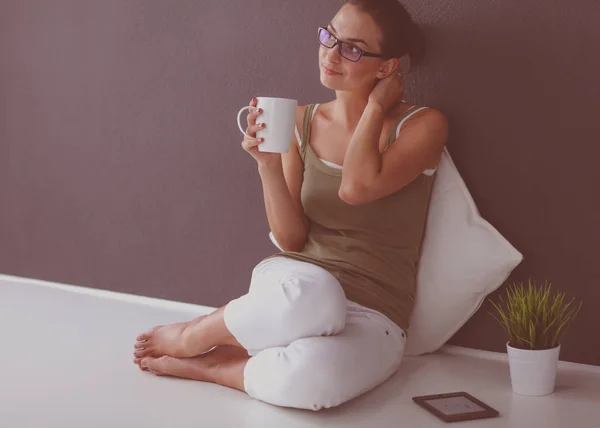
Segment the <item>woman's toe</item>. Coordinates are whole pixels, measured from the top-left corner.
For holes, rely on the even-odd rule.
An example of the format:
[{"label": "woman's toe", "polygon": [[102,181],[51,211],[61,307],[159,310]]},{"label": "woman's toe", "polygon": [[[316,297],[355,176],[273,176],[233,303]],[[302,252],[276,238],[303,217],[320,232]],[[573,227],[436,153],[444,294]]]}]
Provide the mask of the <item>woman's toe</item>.
[{"label": "woman's toe", "polygon": [[144,368],[147,369],[149,368],[149,364],[156,358],[151,357],[147,357],[140,360],[140,367],[144,369]]},{"label": "woman's toe", "polygon": [[139,335],[136,339],[138,341],[146,341],[151,338],[153,334],[157,329],[161,327],[162,326],[157,326]]},{"label": "woman's toe", "polygon": [[143,349],[149,344],[146,342],[137,342],[134,344],[134,348],[137,349]]},{"label": "woman's toe", "polygon": [[148,369],[144,367],[141,366],[141,364],[142,358],[136,358],[133,360],[134,364],[138,365],[139,368],[144,371],[148,371]]},{"label": "woman's toe", "polygon": [[150,331],[147,331],[137,336],[136,340],[139,341],[146,341],[150,336]]},{"label": "woman's toe", "polygon": [[163,375],[164,373],[162,369],[162,365],[159,360],[163,359],[163,357],[159,358],[148,357],[143,359],[142,360],[140,366],[143,370],[147,370],[157,375]]},{"label": "woman's toe", "polygon": [[141,349],[134,351],[134,356],[137,358],[143,358],[147,356],[151,355],[151,351],[149,349],[143,348],[145,349]]}]

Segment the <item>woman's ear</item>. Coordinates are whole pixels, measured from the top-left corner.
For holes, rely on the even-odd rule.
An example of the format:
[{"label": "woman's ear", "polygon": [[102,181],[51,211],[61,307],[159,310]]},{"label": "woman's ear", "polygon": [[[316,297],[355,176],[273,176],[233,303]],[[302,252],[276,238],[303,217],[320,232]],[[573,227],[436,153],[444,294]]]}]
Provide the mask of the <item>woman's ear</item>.
[{"label": "woman's ear", "polygon": [[376,75],[377,78],[382,79],[386,78],[392,74],[402,70],[398,69],[399,65],[399,61],[398,58],[390,58],[383,63],[379,69]]}]

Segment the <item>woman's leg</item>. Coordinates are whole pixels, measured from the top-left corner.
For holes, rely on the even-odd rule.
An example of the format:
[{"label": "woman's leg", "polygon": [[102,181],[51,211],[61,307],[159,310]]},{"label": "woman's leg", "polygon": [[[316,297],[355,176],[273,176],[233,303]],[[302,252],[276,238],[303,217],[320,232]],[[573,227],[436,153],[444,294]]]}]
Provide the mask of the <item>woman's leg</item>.
[{"label": "woman's leg", "polygon": [[337,406],[358,396],[372,389],[383,382],[396,372],[403,356],[406,338],[402,330],[381,314],[349,302],[348,312],[345,329],[339,334],[329,337],[312,337],[299,339],[288,346],[263,350],[247,362],[244,372],[244,383],[245,391],[254,398],[279,406],[316,410]]},{"label": "woman's leg", "polygon": [[[137,342],[134,345],[134,363],[144,370],[140,363],[143,358],[168,356],[184,358],[199,355],[216,346],[225,345],[241,346],[226,327],[223,321],[223,314],[225,305],[217,310],[207,315],[200,316],[188,322],[183,322],[162,326],[157,326],[141,334],[136,338]],[[249,292],[254,292],[258,289],[265,289],[270,277],[265,277],[263,265],[272,264],[269,260],[258,264],[253,271]],[[194,339],[189,341],[188,346],[195,347],[201,349],[185,349],[183,337],[185,332],[187,337]],[[257,279],[264,284],[259,285]],[[209,336],[202,339],[202,335]],[[202,326],[198,325],[203,321]]]},{"label": "woman's leg", "polygon": [[138,337],[138,341],[135,345],[134,362],[139,364],[142,358],[168,356],[182,358],[197,356],[215,347],[228,345],[242,347],[252,355],[263,349],[275,346],[284,346],[301,337],[335,334],[343,329],[345,321],[346,300],[339,282],[328,272],[314,265],[282,258],[270,260],[257,266],[253,272],[249,293],[233,301],[210,314],[190,322],[156,327]]},{"label": "woman's leg", "polygon": [[215,346],[229,345],[234,346],[241,346],[228,330],[223,321],[224,306],[209,314],[195,319],[186,323],[178,323],[165,326],[157,326],[137,337],[137,341],[134,345],[134,363],[139,364],[142,358],[150,356],[155,357],[166,355],[182,358],[196,356],[208,351]]},{"label": "woman's leg", "polygon": [[165,355],[159,358],[148,357],[141,359],[141,368],[157,375],[162,376],[166,375],[200,381],[209,382],[244,391],[244,370],[247,362],[250,358],[244,349],[236,346],[219,346],[209,352],[199,356],[188,358],[176,358]]},{"label": "woman's leg", "polygon": [[343,330],[346,322],[346,298],[343,290],[337,279],[327,271],[315,265],[282,257],[270,260],[263,266],[259,265],[254,272],[249,293],[230,302],[224,309],[224,322],[227,328],[235,338],[248,352],[252,356],[267,348],[285,346],[300,338],[318,336],[328,336],[337,334]]},{"label": "woman's leg", "polygon": [[280,406],[317,410],[336,406],[352,399],[372,389],[393,375],[399,366],[404,352],[406,338],[404,332],[381,314],[349,302],[346,327],[340,334],[330,337],[313,337],[298,339],[286,347],[271,348],[262,351],[252,358],[248,357],[242,348],[231,346],[221,346],[201,356],[189,358],[143,358],[142,365],[157,375],[167,375],[214,383],[244,391],[256,399]]}]

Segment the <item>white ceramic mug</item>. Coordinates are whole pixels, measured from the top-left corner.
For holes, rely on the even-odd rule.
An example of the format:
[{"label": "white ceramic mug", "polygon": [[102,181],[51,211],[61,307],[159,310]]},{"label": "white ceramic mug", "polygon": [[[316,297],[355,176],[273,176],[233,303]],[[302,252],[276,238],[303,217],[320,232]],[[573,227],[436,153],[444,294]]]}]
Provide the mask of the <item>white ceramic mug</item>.
[{"label": "white ceramic mug", "polygon": [[[256,131],[256,138],[264,138],[264,142],[258,145],[259,152],[286,153],[289,151],[290,145],[294,131],[296,119],[297,100],[281,98],[263,97],[258,97],[257,108],[260,108],[264,111],[257,117],[257,123],[266,123],[265,129]],[[240,121],[242,113],[246,110],[253,107],[247,106],[241,109],[238,114],[237,119],[238,126],[241,132],[249,138],[253,138],[245,132],[245,130]]]}]

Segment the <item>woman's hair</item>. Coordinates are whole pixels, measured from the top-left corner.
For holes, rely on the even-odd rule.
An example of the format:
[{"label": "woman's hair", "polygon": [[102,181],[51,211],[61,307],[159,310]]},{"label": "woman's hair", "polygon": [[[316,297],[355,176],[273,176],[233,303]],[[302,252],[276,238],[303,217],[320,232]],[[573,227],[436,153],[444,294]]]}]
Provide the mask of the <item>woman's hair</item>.
[{"label": "woman's hair", "polygon": [[344,4],[352,5],[357,7],[362,11],[368,13],[380,27],[383,35],[382,46],[382,54],[390,58],[394,57],[399,58],[408,53],[412,64],[416,64],[421,60],[425,53],[425,39],[421,30],[417,24],[413,22],[412,17],[403,5],[397,0],[346,0]]}]

